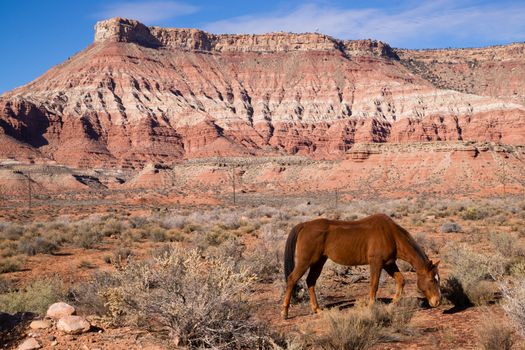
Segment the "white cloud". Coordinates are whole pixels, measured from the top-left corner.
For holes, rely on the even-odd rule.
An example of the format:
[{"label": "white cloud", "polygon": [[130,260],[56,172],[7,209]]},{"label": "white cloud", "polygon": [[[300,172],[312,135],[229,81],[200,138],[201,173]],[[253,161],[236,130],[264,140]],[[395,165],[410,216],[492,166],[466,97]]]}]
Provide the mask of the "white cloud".
[{"label": "white cloud", "polygon": [[499,2],[474,5],[470,0],[428,0],[409,3],[395,13],[384,9],[372,8],[351,9],[327,5],[323,6],[318,3],[310,3],[298,7],[288,13],[272,13],[239,17],[208,23],[204,28],[215,33],[259,33],[280,31],[301,32],[312,32],[317,31],[343,39],[358,39],[369,38],[378,39],[389,43],[393,46],[413,48],[464,45],[470,43],[481,45],[499,42],[525,41],[525,2],[520,2],[503,4]]},{"label": "white cloud", "polygon": [[194,13],[199,9],[195,6],[175,1],[144,1],[107,4],[97,15],[100,19],[104,19],[114,17],[120,17],[134,19],[144,23],[149,24],[152,22],[157,22],[177,17]]}]

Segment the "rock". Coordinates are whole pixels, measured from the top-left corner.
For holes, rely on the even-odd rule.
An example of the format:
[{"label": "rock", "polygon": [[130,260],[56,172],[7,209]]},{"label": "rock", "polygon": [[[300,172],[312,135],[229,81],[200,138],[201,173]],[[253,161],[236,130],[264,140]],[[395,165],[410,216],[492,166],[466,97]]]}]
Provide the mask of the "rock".
[{"label": "rock", "polygon": [[441,225],[441,232],[444,233],[449,233],[462,232],[462,229],[460,225],[454,222],[447,222]]},{"label": "rock", "polygon": [[51,318],[58,319],[65,316],[74,315],[75,313],[75,308],[72,306],[63,302],[59,302],[51,305],[47,310],[46,315]]},{"label": "rock", "polygon": [[[490,141],[520,145],[525,137],[525,61],[523,55],[525,44],[521,43],[498,47],[463,50],[395,50],[385,43],[374,40],[341,40],[317,33],[272,33],[256,35],[217,35],[194,29],[148,27],[135,20],[114,18],[97,23],[94,44],[31,83],[4,94],[0,99],[0,159],[13,154],[26,159],[55,160],[59,163],[86,168],[97,166],[125,168],[141,166],[147,162],[218,156],[298,154],[319,157],[342,157],[357,144],[390,142],[417,143],[432,141]],[[360,151],[352,154],[354,161],[362,163],[374,158],[374,153]],[[423,72],[409,63],[415,61],[422,63]],[[469,86],[463,86],[463,79],[469,79]],[[435,75],[440,75],[437,82],[431,81]]]},{"label": "rock", "polygon": [[72,316],[67,316],[60,318],[57,324],[57,329],[67,334],[79,334],[84,333],[89,331],[91,327],[90,323],[84,318],[80,316],[70,315]]},{"label": "rock", "polygon": [[49,306],[46,315],[51,318],[55,319],[59,319],[65,316],[67,316],[75,314],[75,308],[72,306],[66,303],[62,302],[58,302]]},{"label": "rock", "polygon": [[38,340],[37,340],[34,338],[28,338],[22,342],[18,347],[17,349],[20,350],[28,350],[39,349],[42,347]]},{"label": "rock", "polygon": [[46,338],[50,341],[52,341],[56,340],[56,337],[54,335],[50,335]]},{"label": "rock", "polygon": [[54,346],[53,347],[57,345],[58,345],[58,341],[57,340],[53,340],[50,344],[52,345],[50,346]]},{"label": "rock", "polygon": [[51,327],[52,325],[52,323],[48,320],[35,320],[31,322],[29,326],[32,329],[46,329]]}]

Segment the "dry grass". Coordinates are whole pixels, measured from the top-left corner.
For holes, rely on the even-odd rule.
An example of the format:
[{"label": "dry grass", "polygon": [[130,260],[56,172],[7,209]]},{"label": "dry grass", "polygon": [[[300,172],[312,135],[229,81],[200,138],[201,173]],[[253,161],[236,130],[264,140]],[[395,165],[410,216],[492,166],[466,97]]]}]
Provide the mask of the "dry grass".
[{"label": "dry grass", "polygon": [[495,322],[492,317],[488,317],[486,322],[482,324],[478,332],[482,349],[487,350],[511,350],[516,341],[514,330],[510,327],[508,325]]},{"label": "dry grass", "polygon": [[316,345],[323,349],[345,350],[356,349],[367,349],[382,341],[387,341],[391,339],[391,334],[397,332],[406,332],[408,325],[414,314],[417,307],[416,300],[404,299],[397,305],[385,305],[378,303],[371,309],[365,306],[359,306],[347,311],[331,310],[323,314],[323,320],[328,329],[328,333],[320,338],[315,340]]},{"label": "dry grass", "polygon": [[21,270],[23,264],[23,260],[20,256],[16,256],[14,257],[6,257],[1,259],[0,262],[0,273],[4,273],[15,272]]},{"label": "dry grass", "polygon": [[520,278],[522,279],[518,279],[511,284],[506,284],[502,285],[502,289],[504,297],[503,308],[505,312],[514,325],[521,335],[521,336],[525,337],[525,278]]}]

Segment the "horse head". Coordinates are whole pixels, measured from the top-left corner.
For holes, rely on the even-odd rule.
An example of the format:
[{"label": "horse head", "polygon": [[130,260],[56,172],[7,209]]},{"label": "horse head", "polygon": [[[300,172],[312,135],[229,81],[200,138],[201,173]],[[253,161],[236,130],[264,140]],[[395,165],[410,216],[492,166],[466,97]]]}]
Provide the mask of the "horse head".
[{"label": "horse head", "polygon": [[422,271],[417,271],[417,285],[419,289],[423,292],[429,303],[430,307],[438,307],[441,303],[440,279],[438,270],[439,260],[435,263],[430,261]]}]

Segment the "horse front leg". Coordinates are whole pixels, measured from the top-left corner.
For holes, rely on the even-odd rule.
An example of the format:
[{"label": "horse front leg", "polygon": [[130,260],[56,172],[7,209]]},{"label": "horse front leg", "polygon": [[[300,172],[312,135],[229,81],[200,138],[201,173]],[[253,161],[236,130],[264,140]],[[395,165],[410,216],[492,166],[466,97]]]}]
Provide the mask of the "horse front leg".
[{"label": "horse front leg", "polygon": [[373,307],[374,303],[375,305],[376,297],[379,285],[379,281],[382,267],[382,263],[378,261],[373,261],[371,262],[370,263],[370,282],[369,303],[369,307]]},{"label": "horse front leg", "polygon": [[395,262],[393,263],[385,266],[384,268],[387,273],[396,280],[396,292],[394,296],[392,301],[393,303],[397,303],[400,299],[402,296],[405,283],[405,282],[404,278]]}]

